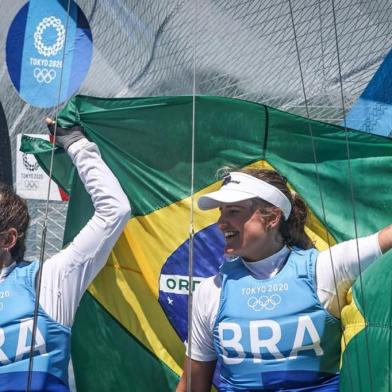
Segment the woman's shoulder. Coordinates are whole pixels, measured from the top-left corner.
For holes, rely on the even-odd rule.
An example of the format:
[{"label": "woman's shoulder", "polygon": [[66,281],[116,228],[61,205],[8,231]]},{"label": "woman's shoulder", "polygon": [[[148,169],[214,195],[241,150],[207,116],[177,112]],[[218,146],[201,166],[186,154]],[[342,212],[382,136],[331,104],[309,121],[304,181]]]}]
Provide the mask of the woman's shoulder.
[{"label": "woman's shoulder", "polygon": [[214,289],[219,288],[221,287],[221,283],[222,279],[220,273],[217,274],[203,279],[197,287],[196,290],[197,291],[203,290],[202,291]]},{"label": "woman's shoulder", "polygon": [[222,275],[218,274],[207,278],[202,281],[196,289],[194,299],[194,311],[197,316],[196,319],[197,320],[205,325],[208,330],[212,330],[215,320],[216,316],[219,306],[221,287],[221,276]]},{"label": "woman's shoulder", "polygon": [[221,281],[222,281],[220,272],[217,274],[212,276],[204,279],[197,287],[195,291],[195,297],[199,300],[203,300],[203,302],[208,301],[217,296],[219,297],[221,286]]}]

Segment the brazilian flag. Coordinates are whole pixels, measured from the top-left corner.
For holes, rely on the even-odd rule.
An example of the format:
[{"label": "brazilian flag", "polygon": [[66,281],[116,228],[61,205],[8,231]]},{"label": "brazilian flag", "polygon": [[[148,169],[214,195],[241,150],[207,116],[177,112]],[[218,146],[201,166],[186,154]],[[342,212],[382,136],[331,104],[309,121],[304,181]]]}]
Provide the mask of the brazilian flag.
[{"label": "brazilian flag", "polygon": [[[307,201],[310,215],[306,229],[320,250],[341,241],[374,233],[391,222],[392,160],[392,143],[389,139],[307,119],[251,102],[220,97],[172,97],[109,99],[77,96],[60,112],[59,123],[63,128],[78,123],[84,127],[87,137],[98,145],[104,159],[118,178],[131,202],[133,214],[104,268],[89,288],[79,308],[73,330],[72,350],[77,386],[80,391],[172,391],[177,383],[184,358],[184,342],[187,338],[188,264],[191,241],[193,258],[193,289],[205,278],[217,273],[222,256],[224,240],[214,223],[218,219],[217,211],[201,212],[197,207],[196,199],[202,194],[218,189],[220,182],[218,174],[222,168],[266,167],[275,169],[288,178],[290,187]],[[391,256],[387,255],[361,276],[361,286],[357,282],[349,296],[350,304],[344,312],[347,334],[342,361],[342,391],[387,391],[391,386],[391,286],[390,271],[392,267]],[[64,243],[68,244],[93,214],[91,202],[64,152],[56,150],[53,177],[71,194]],[[24,152],[35,153],[42,166],[49,168],[50,148],[45,142],[24,138]]]}]

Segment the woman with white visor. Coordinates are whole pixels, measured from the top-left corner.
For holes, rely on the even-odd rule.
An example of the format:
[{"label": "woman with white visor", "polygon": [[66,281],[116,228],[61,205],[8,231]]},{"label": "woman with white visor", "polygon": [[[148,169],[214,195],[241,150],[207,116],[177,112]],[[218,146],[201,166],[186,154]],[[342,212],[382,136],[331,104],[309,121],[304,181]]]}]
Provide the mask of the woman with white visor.
[{"label": "woman with white visor", "polygon": [[[392,226],[388,227],[373,235],[341,243],[319,253],[304,231],[307,214],[306,205],[300,197],[289,190],[285,179],[274,171],[262,169],[252,169],[231,173],[224,179],[220,190],[202,196],[198,202],[200,209],[220,208],[220,217],[217,223],[225,238],[225,252],[227,260],[221,267],[219,274],[202,282],[194,293],[193,322],[191,341],[191,358],[187,357],[191,362],[192,392],[209,391],[217,363],[220,370],[220,391],[338,391],[341,329],[340,320],[340,308],[346,304],[346,294],[359,274],[357,244],[363,270],[392,247]],[[185,365],[183,374],[176,392],[186,391],[187,365]]]}]

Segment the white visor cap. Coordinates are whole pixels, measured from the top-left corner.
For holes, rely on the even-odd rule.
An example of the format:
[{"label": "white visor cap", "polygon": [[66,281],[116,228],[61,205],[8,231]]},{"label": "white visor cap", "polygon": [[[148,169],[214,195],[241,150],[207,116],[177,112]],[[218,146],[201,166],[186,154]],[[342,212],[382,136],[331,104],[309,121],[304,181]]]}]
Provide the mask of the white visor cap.
[{"label": "white visor cap", "polygon": [[217,208],[223,203],[233,203],[255,198],[259,198],[268,202],[282,210],[285,220],[289,218],[291,211],[291,203],[287,197],[276,187],[264,181],[245,173],[237,172],[232,172],[223,179],[223,183],[221,187],[218,191],[209,193],[200,197],[198,200],[198,205],[201,210],[207,210]]}]

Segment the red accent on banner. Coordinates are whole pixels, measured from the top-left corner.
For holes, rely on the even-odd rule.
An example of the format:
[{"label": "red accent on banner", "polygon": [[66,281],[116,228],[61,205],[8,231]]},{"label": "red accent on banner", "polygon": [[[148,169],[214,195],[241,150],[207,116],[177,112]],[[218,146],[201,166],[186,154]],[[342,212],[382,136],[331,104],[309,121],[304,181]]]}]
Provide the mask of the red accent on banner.
[{"label": "red accent on banner", "polygon": [[59,190],[62,201],[67,201],[69,200],[69,196],[63,188],[59,187]]}]

